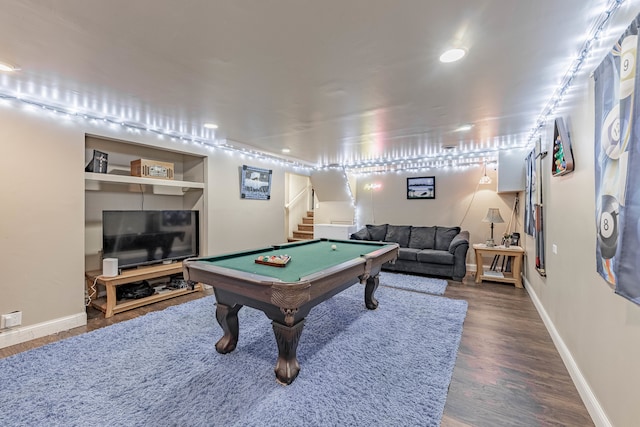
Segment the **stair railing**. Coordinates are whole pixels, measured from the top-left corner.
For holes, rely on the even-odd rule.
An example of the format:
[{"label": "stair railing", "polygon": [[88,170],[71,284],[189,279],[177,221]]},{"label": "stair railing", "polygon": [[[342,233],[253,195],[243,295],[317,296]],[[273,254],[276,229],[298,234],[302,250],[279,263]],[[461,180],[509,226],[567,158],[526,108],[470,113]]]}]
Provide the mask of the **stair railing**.
[{"label": "stair railing", "polygon": [[[289,202],[284,205],[285,217],[286,234],[285,238],[293,236],[293,230],[295,229],[295,225],[300,217],[305,217],[308,210],[308,206],[302,203],[307,201],[309,195],[312,187],[309,182],[305,187],[301,189],[299,193],[294,196]],[[296,218],[295,221],[291,218]]]},{"label": "stair railing", "polygon": [[311,185],[309,183],[305,188],[301,189],[301,191],[295,196],[287,203],[286,203],[284,207],[287,212],[289,212],[292,206],[296,205],[300,199],[304,196],[308,196],[309,193],[311,189]]}]

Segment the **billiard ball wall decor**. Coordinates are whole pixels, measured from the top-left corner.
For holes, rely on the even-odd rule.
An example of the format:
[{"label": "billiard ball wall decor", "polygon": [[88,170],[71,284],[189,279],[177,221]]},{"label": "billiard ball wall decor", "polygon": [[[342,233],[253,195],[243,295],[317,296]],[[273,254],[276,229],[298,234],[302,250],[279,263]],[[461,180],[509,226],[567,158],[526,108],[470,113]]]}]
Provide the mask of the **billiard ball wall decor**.
[{"label": "billiard ball wall decor", "polygon": [[571,143],[562,118],[559,117],[555,119],[554,128],[554,135],[553,148],[552,150],[553,156],[551,164],[552,176],[560,176],[568,173],[574,171],[574,160],[573,160]]}]

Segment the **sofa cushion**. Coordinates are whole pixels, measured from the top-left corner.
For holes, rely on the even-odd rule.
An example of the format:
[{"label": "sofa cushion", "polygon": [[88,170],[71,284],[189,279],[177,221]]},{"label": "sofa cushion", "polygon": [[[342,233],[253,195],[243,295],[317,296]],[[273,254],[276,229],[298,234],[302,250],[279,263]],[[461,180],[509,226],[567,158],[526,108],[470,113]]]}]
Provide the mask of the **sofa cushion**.
[{"label": "sofa cushion", "polygon": [[366,227],[368,230],[370,234],[371,238],[371,240],[378,241],[384,241],[385,237],[386,237],[387,227],[388,224],[378,225],[371,225],[367,224]]},{"label": "sofa cushion", "polygon": [[355,233],[351,234],[350,238],[354,240],[371,240],[371,236],[368,229],[365,227]]},{"label": "sofa cushion", "polygon": [[434,249],[439,250],[448,251],[451,243],[453,239],[460,231],[460,227],[443,227],[437,226],[436,228]]},{"label": "sofa cushion", "polygon": [[409,243],[410,234],[411,230],[411,226],[398,226],[388,224],[386,234],[384,241],[389,242],[393,242],[398,243],[401,248],[407,248]]},{"label": "sofa cushion", "polygon": [[416,255],[417,261],[426,263],[446,265],[453,265],[455,259],[454,255],[447,251],[438,250],[432,249],[425,249],[420,251]]},{"label": "sofa cushion", "polygon": [[410,261],[417,261],[417,253],[421,251],[420,249],[402,248],[400,248],[399,251],[398,259]]},{"label": "sofa cushion", "polygon": [[430,227],[412,227],[408,247],[415,249],[433,249],[435,242],[436,226]]}]

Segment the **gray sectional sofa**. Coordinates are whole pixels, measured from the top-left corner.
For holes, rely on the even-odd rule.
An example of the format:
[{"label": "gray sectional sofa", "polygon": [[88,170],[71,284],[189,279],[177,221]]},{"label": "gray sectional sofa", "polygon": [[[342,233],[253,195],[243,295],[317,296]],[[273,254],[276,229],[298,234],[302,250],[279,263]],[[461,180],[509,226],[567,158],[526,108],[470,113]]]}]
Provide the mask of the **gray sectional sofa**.
[{"label": "gray sectional sofa", "polygon": [[398,259],[393,263],[387,263],[382,266],[383,270],[439,276],[446,276],[460,282],[466,274],[466,256],[469,246],[469,231],[461,231],[460,227],[451,227],[433,226],[429,227],[382,224],[383,225],[368,225],[355,233],[351,234],[350,238],[356,240],[382,241],[398,243],[400,247]]}]

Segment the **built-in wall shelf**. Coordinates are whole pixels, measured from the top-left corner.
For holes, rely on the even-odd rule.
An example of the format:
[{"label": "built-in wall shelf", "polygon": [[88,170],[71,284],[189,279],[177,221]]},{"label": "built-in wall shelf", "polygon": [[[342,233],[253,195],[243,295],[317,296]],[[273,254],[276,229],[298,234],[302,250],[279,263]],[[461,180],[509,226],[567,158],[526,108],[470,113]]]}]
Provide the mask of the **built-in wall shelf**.
[{"label": "built-in wall shelf", "polygon": [[[84,168],[85,238],[85,271],[95,271],[102,269],[103,233],[103,212],[111,210],[192,210],[200,212],[199,221],[200,244],[199,253],[207,253],[206,243],[207,229],[206,203],[207,195],[207,166],[208,158],[204,155],[188,151],[177,151],[154,145],[149,145],[136,141],[128,141],[87,134],[85,138],[85,156],[83,164],[78,164],[78,168]],[[134,176],[131,172],[131,164],[143,160],[161,163],[169,163],[173,172],[173,179],[165,179],[147,176]],[[93,160],[96,151],[105,155],[104,166],[89,172],[85,169]]]},{"label": "built-in wall shelf", "polygon": [[87,190],[99,190],[99,183],[147,185],[160,188],[164,187],[175,188],[181,188],[183,192],[184,192],[194,189],[204,189],[206,185],[202,182],[198,182],[175,180],[169,180],[154,178],[141,177],[122,175],[85,172],[85,182]]}]

